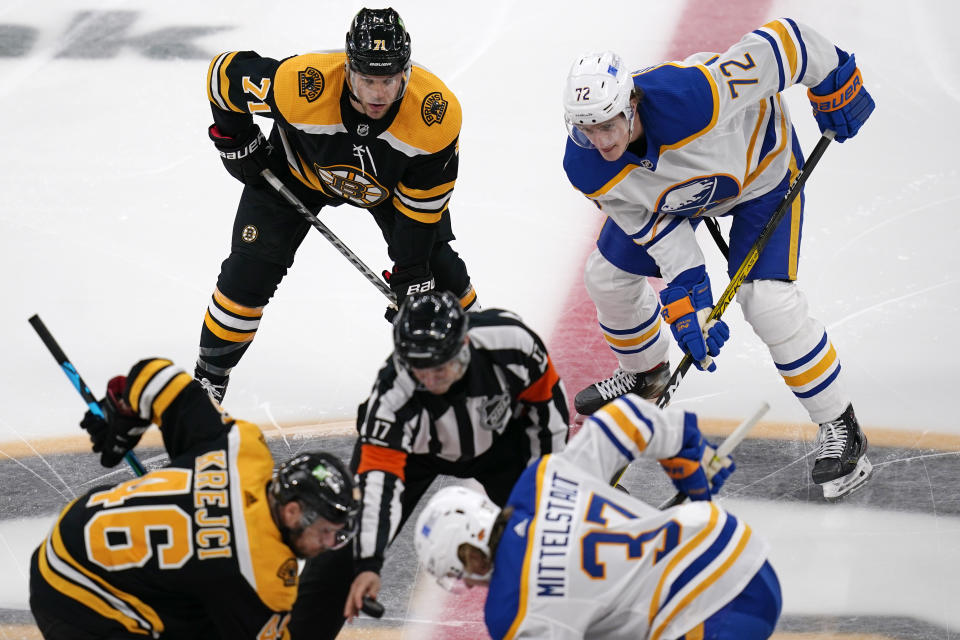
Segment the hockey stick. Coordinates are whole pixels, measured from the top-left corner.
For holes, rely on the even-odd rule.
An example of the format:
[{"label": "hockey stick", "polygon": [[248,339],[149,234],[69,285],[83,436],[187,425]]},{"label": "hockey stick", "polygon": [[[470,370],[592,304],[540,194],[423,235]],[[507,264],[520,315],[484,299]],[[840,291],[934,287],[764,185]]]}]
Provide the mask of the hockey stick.
[{"label": "hockey stick", "polygon": [[714,218],[704,218],[704,222],[707,227],[710,234],[714,240],[718,248],[725,259],[729,260],[729,248],[727,243],[723,237],[718,221]]},{"label": "hockey stick", "polygon": [[[731,302],[757,260],[761,251],[765,248],[789,207],[799,194],[808,178],[835,135],[834,131],[826,130],[795,179],[786,192],[781,203],[771,216],[731,280],[716,303],[706,322],[719,319]],[[666,387],[657,401],[657,405],[662,408],[668,405],[693,361],[689,354],[685,353],[680,363],[672,375]]]},{"label": "hockey stick", "polygon": [[[799,194],[806,181],[835,135],[833,131],[827,130],[823,134],[793,182],[785,193],[782,201],[763,228],[754,244],[748,252],[738,269],[717,302],[707,321],[718,319],[729,305],[758,258],[761,251],[765,248],[790,205]],[[692,357],[686,352],[674,372],[656,403],[658,407],[665,408],[673,398],[680,383],[692,364]],[[612,484],[617,484],[626,470],[626,466],[616,475]]]},{"label": "hockey stick", "polygon": [[[765,400],[752,415],[738,425],[734,430],[717,448],[713,456],[706,466],[711,468],[715,473],[722,468],[722,460],[731,454],[734,450],[758,422],[763,415],[769,410],[770,406]],[[677,492],[674,497],[659,506],[661,510],[684,503],[688,496],[681,492]]]},{"label": "hockey stick", "polygon": [[[62,349],[37,314],[27,319],[80,395],[94,414],[105,419],[104,413],[96,399]],[[124,458],[136,476],[143,476],[146,472],[145,468],[133,452],[129,451],[125,454]]]},{"label": "hockey stick", "polygon": [[378,276],[323,223],[303,203],[270,169],[264,169],[260,174],[308,221],[354,266],[389,300],[392,305],[396,306],[396,297],[388,285]]}]

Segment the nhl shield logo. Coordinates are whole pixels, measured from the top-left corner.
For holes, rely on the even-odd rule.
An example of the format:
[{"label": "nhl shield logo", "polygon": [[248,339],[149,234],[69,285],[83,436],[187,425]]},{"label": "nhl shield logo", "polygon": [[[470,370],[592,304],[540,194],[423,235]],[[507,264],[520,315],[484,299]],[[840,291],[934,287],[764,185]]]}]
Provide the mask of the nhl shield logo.
[{"label": "nhl shield logo", "polygon": [[506,425],[510,412],[510,398],[505,394],[485,398],[482,403],[479,409],[481,426],[487,430],[496,430]]},{"label": "nhl shield logo", "polygon": [[308,67],[298,73],[299,87],[299,95],[306,98],[308,102],[312,102],[319,98],[324,89],[324,77],[320,71],[312,67]]},{"label": "nhl shield logo", "polygon": [[443,98],[440,92],[432,92],[424,98],[421,109],[423,120],[428,126],[441,123],[448,106],[448,101]]}]

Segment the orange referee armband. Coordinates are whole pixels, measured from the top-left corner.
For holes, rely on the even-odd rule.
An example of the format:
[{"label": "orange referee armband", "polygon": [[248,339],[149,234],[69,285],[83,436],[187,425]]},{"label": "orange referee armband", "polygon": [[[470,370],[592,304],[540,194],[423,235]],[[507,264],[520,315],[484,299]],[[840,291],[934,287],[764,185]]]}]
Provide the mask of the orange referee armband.
[{"label": "orange referee armband", "polygon": [[821,112],[829,112],[838,110],[847,105],[860,90],[863,86],[862,77],[859,68],[855,68],[851,76],[845,84],[836,91],[828,95],[820,96],[813,93],[811,89],[808,89],[807,95],[815,110]]}]

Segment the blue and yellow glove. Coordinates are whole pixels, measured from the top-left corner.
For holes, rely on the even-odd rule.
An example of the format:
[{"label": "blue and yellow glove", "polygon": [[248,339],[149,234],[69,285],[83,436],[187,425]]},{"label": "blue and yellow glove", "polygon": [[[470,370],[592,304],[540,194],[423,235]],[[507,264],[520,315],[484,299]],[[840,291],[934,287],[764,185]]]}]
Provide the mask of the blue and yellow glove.
[{"label": "blue and yellow glove", "polygon": [[689,291],[682,286],[676,285],[665,288],[660,294],[663,318],[670,326],[675,339],[681,348],[691,356],[696,367],[701,370],[712,371],[716,370],[716,365],[710,356],[717,356],[730,334],[728,326],[722,320],[711,320],[704,325],[712,310],[712,295],[708,276],[704,275],[703,279]]},{"label": "blue and yellow glove", "polygon": [[680,451],[672,458],[659,460],[660,463],[678,491],[692,500],[710,500],[712,495],[717,492],[737,466],[729,456],[720,457],[716,456],[716,448],[705,439],[697,426],[697,417],[691,413],[685,413],[683,439]]},{"label": "blue and yellow glove", "polygon": [[829,129],[836,132],[835,140],[842,143],[856,134],[875,108],[875,103],[864,87],[860,71],[856,66],[855,57],[837,48],[840,64],[822,82],[808,91],[808,97],[813,107],[815,118],[822,133]]}]

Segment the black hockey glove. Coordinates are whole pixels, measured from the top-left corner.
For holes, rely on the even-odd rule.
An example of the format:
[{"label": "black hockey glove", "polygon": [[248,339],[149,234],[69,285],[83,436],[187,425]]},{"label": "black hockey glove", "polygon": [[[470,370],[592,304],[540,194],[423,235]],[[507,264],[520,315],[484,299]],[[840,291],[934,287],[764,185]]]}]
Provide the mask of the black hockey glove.
[{"label": "black hockey glove", "polygon": [[252,185],[261,184],[265,182],[260,173],[263,169],[268,168],[268,158],[272,148],[262,133],[258,125],[251,123],[249,127],[239,134],[233,137],[227,136],[220,132],[215,123],[208,128],[208,133],[210,138],[219,152],[221,159],[228,173],[243,183]]},{"label": "black hockey glove", "polygon": [[108,468],[116,466],[123,458],[126,453],[135,447],[151,423],[135,414],[123,399],[126,388],[126,376],[115,376],[108,383],[106,396],[98,402],[105,417],[101,417],[88,410],[79,425],[89,433],[94,453],[101,453],[101,464]]},{"label": "black hockey glove", "polygon": [[416,293],[424,293],[432,290],[436,287],[434,278],[425,264],[413,267],[401,269],[394,267],[393,271],[383,271],[382,275],[396,295],[397,307],[388,306],[385,315],[386,320],[392,323],[405,298]]}]

